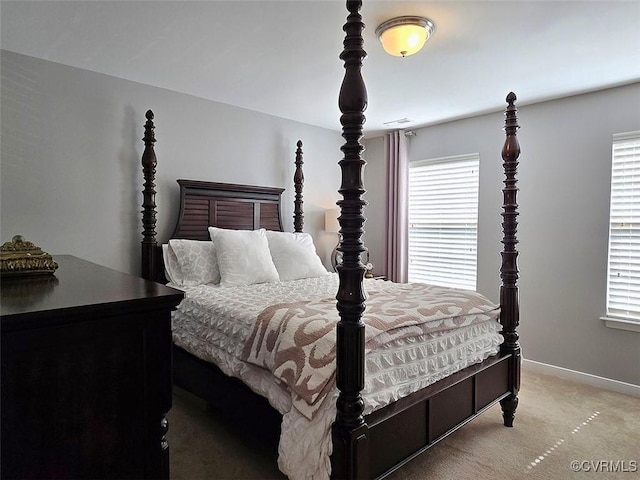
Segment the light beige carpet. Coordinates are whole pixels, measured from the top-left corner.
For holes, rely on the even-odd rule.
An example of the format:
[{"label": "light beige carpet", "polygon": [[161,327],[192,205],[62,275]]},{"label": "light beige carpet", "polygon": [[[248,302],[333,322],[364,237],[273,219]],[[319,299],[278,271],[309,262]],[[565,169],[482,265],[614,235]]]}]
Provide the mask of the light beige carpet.
[{"label": "light beige carpet", "polygon": [[[608,391],[553,377],[523,370],[520,400],[513,429],[502,426],[500,406],[495,406],[390,476],[392,480],[517,479],[640,479],[640,398]],[[276,452],[268,446],[271,442],[248,428],[239,427],[236,421],[225,414],[209,410],[203,402],[181,390],[174,393],[174,406],[168,416],[170,423],[169,436],[172,480],[213,479],[280,479],[285,477],[277,470]]]}]

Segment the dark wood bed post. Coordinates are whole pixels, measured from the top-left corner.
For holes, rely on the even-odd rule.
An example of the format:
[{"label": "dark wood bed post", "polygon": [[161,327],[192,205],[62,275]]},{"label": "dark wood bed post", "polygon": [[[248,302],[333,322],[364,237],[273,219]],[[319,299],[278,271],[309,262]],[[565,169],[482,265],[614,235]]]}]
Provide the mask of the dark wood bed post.
[{"label": "dark wood bed post", "polygon": [[364,387],[364,324],[362,320],[366,299],[363,287],[365,268],[359,259],[365,248],[362,240],[364,222],[363,207],[367,204],[361,197],[365,193],[362,173],[365,163],[361,156],[364,147],[360,142],[363,133],[364,115],[367,105],[367,92],[361,73],[362,62],[366,55],[363,46],[362,32],[365,26],[359,12],[363,1],[347,0],[346,5],[349,14],[343,28],[345,32],[344,49],[339,58],[344,61],[345,73],[339,96],[340,120],[343,127],[342,137],[347,141],[341,148],[344,158],[339,162],[342,172],[342,181],[339,192],[344,198],[336,203],[342,208],[339,219],[341,238],[339,249],[343,254],[343,262],[338,265],[339,285],[337,296],[337,308],[340,318],[337,328],[336,381],[339,392],[337,403],[337,414],[332,431],[333,446],[332,467],[332,478],[351,479],[369,478],[368,451],[369,447],[368,428],[363,418],[364,402],[360,393]]},{"label": "dark wood bed post", "polygon": [[302,194],[304,182],[304,177],[302,168],[303,162],[302,141],[298,139],[295,160],[295,165],[296,167],[294,177],[295,198],[294,203],[294,232],[302,232],[304,223],[303,204],[303,196]]},{"label": "dark wood bed post", "polygon": [[502,333],[505,339],[501,347],[501,353],[506,354],[511,354],[510,364],[509,387],[511,394],[500,402],[502,407],[505,426],[512,427],[516,409],[518,404],[518,394],[520,386],[520,371],[521,357],[518,333],[516,329],[519,324],[518,271],[517,260],[518,254],[517,247],[517,226],[518,206],[516,197],[518,192],[516,175],[520,150],[517,134],[518,125],[517,110],[515,105],[516,95],[511,91],[506,98],[508,105],[505,111],[505,128],[506,138],[502,153],[505,177],[503,190],[504,198],[502,218],[503,238],[502,265],[500,271],[502,282],[500,290],[500,298],[501,312],[500,321],[503,327]]},{"label": "dark wood bed post", "polygon": [[155,178],[157,161],[154,149],[155,138],[154,131],[155,127],[153,122],[154,114],[149,109],[146,113],[147,120],[144,127],[145,131],[143,139],[145,147],[142,157],[143,175],[144,176],[142,214],[143,231],[142,252],[142,270],[141,274],[143,278],[151,280],[156,278],[156,263],[154,259],[154,251],[157,246],[156,233],[155,229],[156,225]]}]

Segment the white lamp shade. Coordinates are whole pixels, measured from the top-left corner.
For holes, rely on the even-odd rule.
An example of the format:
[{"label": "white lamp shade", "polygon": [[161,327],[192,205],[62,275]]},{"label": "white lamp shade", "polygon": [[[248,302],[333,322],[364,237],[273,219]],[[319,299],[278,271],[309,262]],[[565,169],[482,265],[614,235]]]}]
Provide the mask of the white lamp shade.
[{"label": "white lamp shade", "polygon": [[340,214],[340,209],[331,209],[325,211],[325,229],[327,232],[338,233],[340,228],[339,221],[338,223],[338,218]]}]

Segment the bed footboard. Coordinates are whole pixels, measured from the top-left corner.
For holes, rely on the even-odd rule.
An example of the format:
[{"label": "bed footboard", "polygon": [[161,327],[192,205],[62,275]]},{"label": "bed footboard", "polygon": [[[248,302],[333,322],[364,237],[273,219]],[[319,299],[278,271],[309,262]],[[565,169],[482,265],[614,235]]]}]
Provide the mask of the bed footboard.
[{"label": "bed footboard", "polygon": [[380,479],[387,476],[497,403],[511,394],[508,376],[512,355],[499,355],[490,358],[479,364],[473,365],[411,395],[397,401],[365,417],[369,432],[370,454],[369,461],[369,471],[371,478]]}]

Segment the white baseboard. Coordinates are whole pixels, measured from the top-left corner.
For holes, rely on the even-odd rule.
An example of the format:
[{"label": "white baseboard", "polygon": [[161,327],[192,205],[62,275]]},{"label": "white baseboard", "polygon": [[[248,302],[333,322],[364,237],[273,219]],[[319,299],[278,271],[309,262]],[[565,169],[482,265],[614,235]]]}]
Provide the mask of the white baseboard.
[{"label": "white baseboard", "polygon": [[535,372],[552,375],[585,384],[617,392],[640,397],[640,385],[631,384],[582,372],[576,371],[531,360],[523,359],[522,364],[523,369],[529,370]]}]

